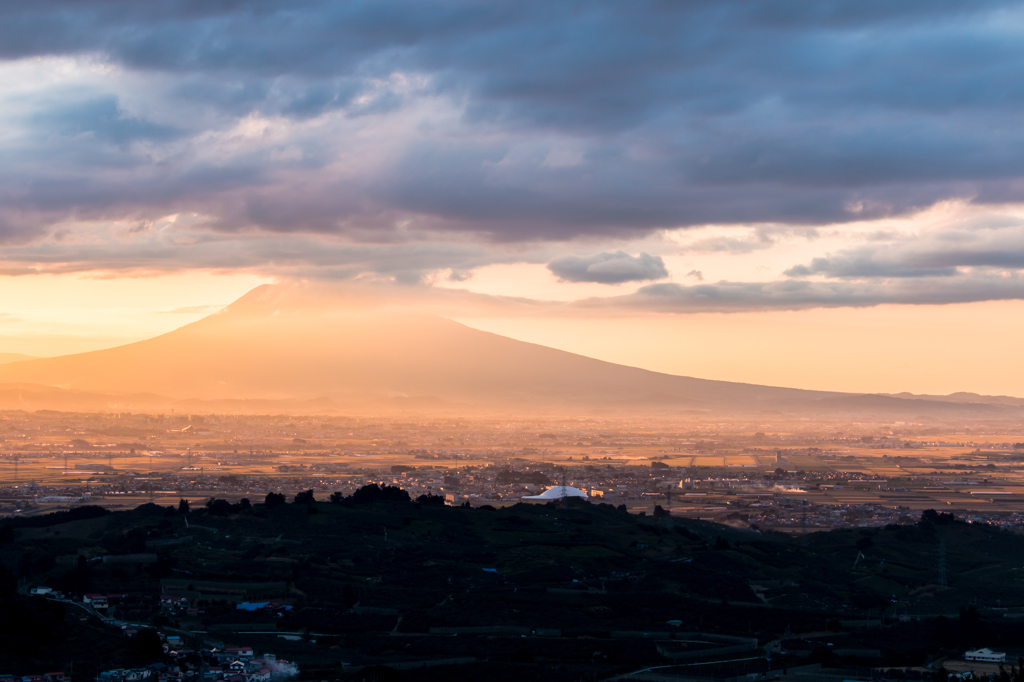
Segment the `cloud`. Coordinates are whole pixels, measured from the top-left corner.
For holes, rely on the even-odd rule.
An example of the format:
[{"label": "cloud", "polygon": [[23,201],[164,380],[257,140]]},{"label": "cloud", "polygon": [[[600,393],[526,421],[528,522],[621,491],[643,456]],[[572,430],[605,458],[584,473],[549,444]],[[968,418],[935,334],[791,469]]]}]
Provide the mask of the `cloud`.
[{"label": "cloud", "polygon": [[207,217],[178,215],[172,220],[166,218],[142,225],[98,223],[62,239],[51,238],[0,249],[0,275],[53,274],[99,271],[107,273],[130,272],[139,274],[177,272],[197,269],[211,271],[241,270],[288,278],[349,279],[370,275],[398,279],[407,283],[420,283],[439,270],[451,270],[451,281],[467,281],[476,267],[500,262],[522,262],[526,260],[547,260],[550,255],[520,249],[497,252],[488,244],[466,240],[459,244],[443,240],[408,239],[389,244],[356,242],[331,235],[315,234],[258,234],[238,232],[213,232],[203,229]]},{"label": "cloud", "polygon": [[[1024,143],[1017,113],[1024,102],[1024,43],[1014,31],[1021,8],[965,2],[777,2],[766,6],[739,0],[705,3],[524,2],[507,5],[464,1],[341,3],[313,0],[218,3],[49,0],[0,7],[0,66],[7,93],[0,96],[0,114],[8,130],[0,138],[2,206],[0,237],[28,239],[72,218],[153,218],[178,212],[207,214],[209,230],[335,233],[391,241],[400,230],[478,234],[499,242],[598,236],[628,237],[664,227],[759,222],[811,225],[898,214],[954,196],[996,202],[1024,200],[1024,175],[1016,152]],[[744,251],[763,247],[763,243],[724,241],[706,248]]]},{"label": "cloud", "polygon": [[49,135],[71,136],[90,134],[103,141],[122,144],[138,140],[170,140],[178,137],[183,133],[170,126],[156,124],[139,118],[126,115],[119,105],[117,98],[112,96],[101,96],[82,101],[66,103],[33,114],[29,120],[31,125],[44,134]]},{"label": "cloud", "polygon": [[582,301],[572,306],[579,310],[625,310],[667,313],[719,312],[742,312],[764,310],[801,310],[817,308],[868,307],[886,304],[915,305],[939,305],[994,300],[1024,300],[1024,277],[987,276],[960,279],[944,278],[907,279],[894,283],[874,281],[858,282],[816,282],[793,280],[769,282],[720,282],[712,284],[684,285],[676,283],[663,283],[648,285],[627,296]]},{"label": "cloud", "polygon": [[648,281],[667,277],[668,273],[661,257],[652,256],[647,253],[641,253],[637,256],[632,256],[622,251],[613,253],[603,252],[589,257],[567,256],[551,261],[546,267],[562,281],[573,282],[589,282],[607,284],[619,284],[627,282]]},{"label": "cloud", "polygon": [[[846,0],[690,3],[527,1],[517,3],[283,0],[220,3],[43,0],[0,7],[0,274],[247,269],[276,277],[473,286],[478,268],[498,263],[543,263],[563,281],[615,284],[656,281],[669,275],[660,253],[718,270],[727,258],[769,262],[786,248],[795,253],[779,281],[707,283],[701,270],[689,270],[685,284],[653,283],[630,295],[552,308],[566,313],[610,308],[678,312],[942,303],[1019,297],[1024,258],[1024,223],[1017,216],[958,217],[947,225],[910,232],[887,229],[881,218],[906,215],[953,198],[987,207],[1024,201],[1024,169],[1021,164],[1024,49],[1021,7],[947,0],[892,3]],[[845,222],[879,226],[823,248],[808,245]],[[660,230],[715,225],[712,237],[658,244]]]},{"label": "cloud", "polygon": [[0,324],[5,323],[13,323],[22,321],[21,319],[9,313],[0,313]]},{"label": "cloud", "polygon": [[785,275],[798,278],[817,276],[836,279],[951,277],[963,274],[963,269],[974,268],[1014,271],[1024,269],[1024,218],[996,213],[981,218],[968,216],[954,224],[912,235],[893,234],[883,242],[870,235],[872,243],[813,258],[809,263],[796,265],[786,270]]}]

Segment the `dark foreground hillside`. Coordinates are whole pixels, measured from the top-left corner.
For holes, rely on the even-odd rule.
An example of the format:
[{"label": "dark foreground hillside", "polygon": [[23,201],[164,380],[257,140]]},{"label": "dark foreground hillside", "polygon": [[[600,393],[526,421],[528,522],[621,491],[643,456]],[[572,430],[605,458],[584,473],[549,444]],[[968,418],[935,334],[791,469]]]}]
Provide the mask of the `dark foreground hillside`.
[{"label": "dark foreground hillside", "polygon": [[[148,628],[176,638],[169,649],[197,651],[245,645],[293,661],[307,679],[514,679],[603,679],[657,665],[661,675],[729,679],[750,674],[810,680],[808,666],[823,665],[846,679],[867,678],[898,667],[903,677],[931,679],[945,657],[957,658],[966,648],[986,646],[1009,652],[1011,662],[1024,639],[1024,537],[930,513],[917,525],[829,532],[792,537],[675,518],[635,516],[606,504],[520,505],[503,509],[446,507],[435,497],[408,502],[403,491],[372,487],[329,503],[301,493],[293,503],[271,496],[258,504],[217,502],[189,512],[152,505],[114,514],[94,506],[0,524],[0,673],[23,675],[58,669],[86,681],[105,669],[172,662]],[[29,589],[45,585],[63,593],[64,600],[28,596]]]}]

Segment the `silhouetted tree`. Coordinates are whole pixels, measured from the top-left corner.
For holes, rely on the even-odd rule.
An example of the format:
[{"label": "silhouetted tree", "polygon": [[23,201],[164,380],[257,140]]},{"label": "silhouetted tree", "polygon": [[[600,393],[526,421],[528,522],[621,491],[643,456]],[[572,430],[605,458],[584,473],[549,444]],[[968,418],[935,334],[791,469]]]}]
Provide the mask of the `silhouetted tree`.
[{"label": "silhouetted tree", "polygon": [[423,505],[445,505],[445,499],[443,496],[430,494],[423,494],[416,498],[416,503]]},{"label": "silhouetted tree", "polygon": [[312,489],[311,489],[297,493],[294,498],[294,503],[297,504],[309,505],[315,503],[314,493]]},{"label": "silhouetted tree", "polygon": [[241,498],[238,505],[240,510],[247,510],[252,508],[251,501],[247,498]]},{"label": "silhouetted tree", "polygon": [[923,511],[919,524],[923,526],[934,525],[949,525],[956,522],[955,514],[949,513],[940,513],[933,509],[928,509]]},{"label": "silhouetted tree", "polygon": [[407,492],[398,487],[392,486],[385,486],[381,487],[376,484],[372,484],[362,487],[353,493],[350,500],[355,504],[367,504],[377,502],[410,502],[410,497]]},{"label": "silhouetted tree", "polygon": [[264,505],[269,509],[285,504],[286,500],[284,494],[271,492],[265,497]]},{"label": "silhouetted tree", "polygon": [[220,499],[215,499],[211,498],[206,505],[209,514],[215,516],[226,516],[238,510],[235,508],[236,507],[226,500]]},{"label": "silhouetted tree", "polygon": [[329,498],[329,501],[334,504],[342,504],[346,497],[340,492],[332,492]]},{"label": "silhouetted tree", "polygon": [[178,506],[178,513],[183,515],[190,513],[190,505],[187,499],[181,499]]}]

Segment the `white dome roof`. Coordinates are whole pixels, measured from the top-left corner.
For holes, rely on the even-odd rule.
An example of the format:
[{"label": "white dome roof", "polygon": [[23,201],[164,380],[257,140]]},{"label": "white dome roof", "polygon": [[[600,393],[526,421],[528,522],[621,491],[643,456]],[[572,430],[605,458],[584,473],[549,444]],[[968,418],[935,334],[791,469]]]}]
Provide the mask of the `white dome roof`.
[{"label": "white dome roof", "polygon": [[532,496],[525,496],[520,499],[527,500],[542,500],[546,501],[560,499],[564,497],[578,497],[586,499],[589,497],[586,492],[570,486],[555,486],[550,488],[540,495]]}]

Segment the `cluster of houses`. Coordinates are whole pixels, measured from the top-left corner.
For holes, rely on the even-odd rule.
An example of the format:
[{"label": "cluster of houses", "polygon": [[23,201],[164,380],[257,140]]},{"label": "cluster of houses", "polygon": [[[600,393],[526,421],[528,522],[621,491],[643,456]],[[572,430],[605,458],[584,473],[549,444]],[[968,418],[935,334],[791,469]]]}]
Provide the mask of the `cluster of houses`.
[{"label": "cluster of houses", "polygon": [[[123,599],[124,595],[120,594],[110,594],[90,593],[82,595],[81,599],[82,603],[91,605],[94,609],[101,610],[107,609],[109,605],[117,604]],[[39,586],[30,589],[30,594],[34,596],[41,596],[52,599],[74,599],[73,595],[66,595],[59,591],[47,586]]]},{"label": "cluster of houses", "polygon": [[115,669],[103,672],[94,678],[94,682],[267,682],[273,680],[282,680],[296,675],[298,671],[295,665],[270,653],[257,656],[251,647],[241,647],[195,651],[167,649],[180,643],[177,637],[167,637],[165,649],[173,662],[169,664],[155,663],[145,668],[131,669]]}]

